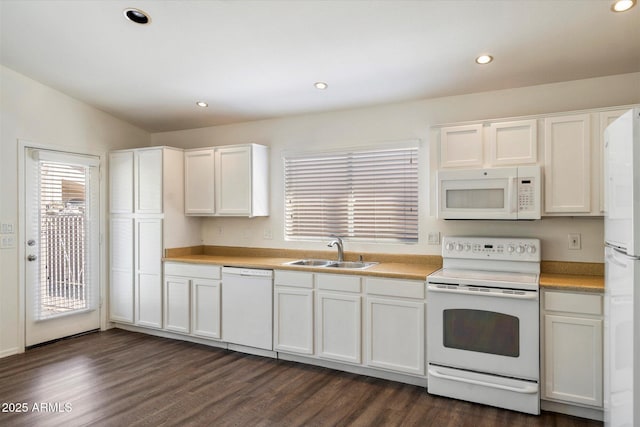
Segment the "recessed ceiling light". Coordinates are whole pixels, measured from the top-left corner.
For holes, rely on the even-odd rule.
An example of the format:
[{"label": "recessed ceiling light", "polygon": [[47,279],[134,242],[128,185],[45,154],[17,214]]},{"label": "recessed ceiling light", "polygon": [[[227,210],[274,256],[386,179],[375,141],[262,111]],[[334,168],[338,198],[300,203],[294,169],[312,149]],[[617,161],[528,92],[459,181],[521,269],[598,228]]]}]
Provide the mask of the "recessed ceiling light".
[{"label": "recessed ceiling light", "polygon": [[489,55],[482,55],[478,57],[477,57],[475,61],[477,63],[482,65],[487,64],[493,61],[493,57]]},{"label": "recessed ceiling light", "polygon": [[626,11],[630,9],[635,5],[636,1],[637,0],[617,0],[612,4],[611,9],[612,11],[617,12],[622,12]]},{"label": "recessed ceiling light", "polygon": [[203,101],[198,101],[197,100],[196,105],[203,108],[208,107],[208,103],[207,103]]},{"label": "recessed ceiling light", "polygon": [[145,12],[139,9],[133,8],[128,8],[123,11],[125,17],[129,20],[135,23],[144,25],[149,23],[150,19],[149,15]]},{"label": "recessed ceiling light", "polygon": [[328,88],[328,84],[324,82],[317,82],[313,84],[316,89],[323,90]]}]

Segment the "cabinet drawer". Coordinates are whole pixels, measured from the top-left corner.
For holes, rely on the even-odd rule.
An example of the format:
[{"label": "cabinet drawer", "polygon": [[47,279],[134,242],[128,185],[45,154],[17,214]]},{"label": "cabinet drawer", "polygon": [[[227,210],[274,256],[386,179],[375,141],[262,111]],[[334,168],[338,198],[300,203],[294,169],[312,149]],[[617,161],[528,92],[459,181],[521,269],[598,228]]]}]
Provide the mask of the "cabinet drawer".
[{"label": "cabinet drawer", "polygon": [[357,293],[361,292],[361,278],[358,276],[343,275],[335,274],[318,274],[316,277],[317,288],[321,290],[326,290],[348,292],[353,292]]},{"label": "cabinet drawer", "polygon": [[372,278],[365,278],[365,290],[367,294],[371,294],[396,297],[424,299],[425,297],[425,283],[418,281]]},{"label": "cabinet drawer", "polygon": [[545,292],[545,301],[544,308],[548,311],[555,311],[571,313],[575,313],[595,315],[602,315],[602,296],[576,293],[550,292]]},{"label": "cabinet drawer", "polygon": [[221,270],[220,266],[213,265],[197,264],[166,262],[164,266],[164,274],[166,275],[181,276],[195,278],[216,279],[220,279],[221,275]]},{"label": "cabinet drawer", "polygon": [[274,281],[275,285],[296,287],[313,289],[313,273],[293,271],[288,271],[276,270],[274,273]]}]

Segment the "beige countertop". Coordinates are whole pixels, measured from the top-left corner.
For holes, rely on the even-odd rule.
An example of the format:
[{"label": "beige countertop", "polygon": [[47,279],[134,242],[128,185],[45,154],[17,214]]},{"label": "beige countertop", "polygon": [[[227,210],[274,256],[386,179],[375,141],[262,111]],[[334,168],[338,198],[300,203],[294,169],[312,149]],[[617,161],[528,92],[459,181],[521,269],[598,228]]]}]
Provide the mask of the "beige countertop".
[{"label": "beige countertop", "polygon": [[603,293],[604,291],[604,276],[569,274],[546,273],[542,273],[540,277],[540,286],[547,290],[576,291],[584,292]]},{"label": "beige countertop", "polygon": [[[441,267],[441,256],[380,254],[364,254],[364,261],[376,261],[380,263],[365,269],[352,269],[317,267],[286,265],[293,260],[313,258],[324,259],[335,259],[334,252],[318,251],[303,251],[295,250],[205,246],[198,247],[167,249],[164,261],[194,263],[201,263],[250,268],[290,270],[393,278],[415,280],[426,280],[427,276]],[[597,263],[586,263],[543,261],[541,265],[540,285],[543,289],[602,293],[604,289],[604,265]],[[345,253],[345,260],[357,260],[359,255],[354,253]]]},{"label": "beige countertop", "polygon": [[392,262],[381,262],[365,269],[353,269],[318,267],[286,265],[290,262],[301,258],[266,257],[244,256],[206,255],[188,255],[173,257],[165,257],[163,261],[214,264],[234,267],[256,268],[303,271],[322,273],[345,274],[384,277],[414,280],[426,280],[427,276],[441,267],[437,264],[427,264]]}]

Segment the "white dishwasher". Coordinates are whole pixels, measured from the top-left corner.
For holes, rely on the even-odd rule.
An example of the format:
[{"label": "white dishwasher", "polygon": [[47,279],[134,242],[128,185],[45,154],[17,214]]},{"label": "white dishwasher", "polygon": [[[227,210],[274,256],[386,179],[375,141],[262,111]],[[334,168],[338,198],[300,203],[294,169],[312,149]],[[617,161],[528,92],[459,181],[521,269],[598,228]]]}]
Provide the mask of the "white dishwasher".
[{"label": "white dishwasher", "polygon": [[229,343],[269,350],[273,350],[272,338],[273,300],[273,274],[272,270],[226,267],[222,267],[222,339]]}]

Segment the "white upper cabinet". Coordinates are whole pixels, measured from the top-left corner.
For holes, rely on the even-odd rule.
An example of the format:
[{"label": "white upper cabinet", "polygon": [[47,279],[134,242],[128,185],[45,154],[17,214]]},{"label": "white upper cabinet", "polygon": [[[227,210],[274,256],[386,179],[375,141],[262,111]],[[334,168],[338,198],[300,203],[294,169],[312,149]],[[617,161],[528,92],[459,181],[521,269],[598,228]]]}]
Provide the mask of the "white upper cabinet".
[{"label": "white upper cabinet", "polygon": [[136,213],[146,213],[157,214],[163,212],[163,149],[151,149],[147,150],[135,150],[135,178],[134,182],[135,208]]},{"label": "white upper cabinet", "polygon": [[110,194],[110,213],[133,213],[134,173],[134,151],[121,151],[119,152],[113,152],[109,154],[109,164],[110,172],[109,176]]},{"label": "white upper cabinet", "polygon": [[268,147],[255,144],[215,147],[197,150],[187,150],[185,154],[185,214],[199,216],[244,216],[249,217],[269,215],[269,195],[268,191],[269,181],[268,168],[269,154]]},{"label": "white upper cabinet", "polygon": [[217,191],[216,199],[219,215],[244,216],[251,216],[252,200],[252,146],[238,146],[217,149],[215,155],[215,165],[216,173],[215,175]]},{"label": "white upper cabinet", "polygon": [[163,188],[163,148],[153,148],[151,149],[141,149],[111,152],[109,156],[110,178],[110,213],[127,214],[139,213],[150,214],[161,214],[163,210],[163,200],[162,196]]},{"label": "white upper cabinet", "polygon": [[564,214],[587,214],[591,212],[591,181],[592,173],[591,122],[589,113],[576,115],[552,117],[546,118],[544,122],[545,130],[544,140],[545,156],[545,214],[551,214],[557,213]]},{"label": "white upper cabinet", "polygon": [[208,149],[186,151],[184,155],[185,169],[185,214],[190,215],[213,215],[215,212],[215,187],[213,184],[215,178],[214,151],[213,147]]},{"label": "white upper cabinet", "polygon": [[467,125],[447,127],[440,128],[440,167],[446,168],[451,167],[464,167],[468,168],[477,167],[481,167],[483,163],[483,128],[482,124],[476,124],[472,125]]},{"label": "white upper cabinet", "polygon": [[537,120],[528,120],[496,123],[492,123],[489,128],[490,135],[489,140],[490,156],[489,163],[494,166],[501,166],[527,164],[534,164],[538,162],[537,149]]},{"label": "white upper cabinet", "polygon": [[487,126],[477,124],[443,127],[440,132],[440,168],[471,168],[536,164],[538,160],[537,119],[509,121],[491,123]]}]

